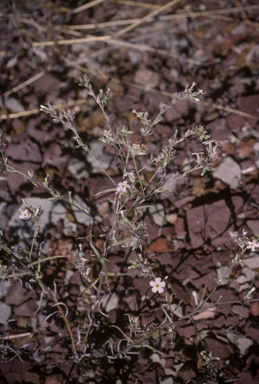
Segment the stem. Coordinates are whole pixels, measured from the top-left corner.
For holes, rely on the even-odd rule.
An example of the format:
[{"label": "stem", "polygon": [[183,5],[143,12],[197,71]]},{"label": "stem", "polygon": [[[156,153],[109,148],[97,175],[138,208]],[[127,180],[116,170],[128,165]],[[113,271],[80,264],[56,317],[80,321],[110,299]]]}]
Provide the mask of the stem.
[{"label": "stem", "polygon": [[72,350],[75,355],[77,353],[76,348],[74,337],[70,326],[68,321],[65,315],[63,310],[60,305],[57,305],[58,308],[63,318],[63,320],[64,320],[68,330],[72,344]]},{"label": "stem", "polygon": [[67,256],[59,255],[57,256],[53,256],[47,257],[43,259],[37,260],[29,264],[28,267],[29,269],[32,266],[37,264],[40,263],[50,260],[58,258],[68,257]]},{"label": "stem", "polygon": [[138,170],[135,158],[136,157],[132,155],[133,160],[135,167],[136,172],[138,177],[139,182],[141,186],[143,197],[144,195],[144,190],[143,186]]},{"label": "stem", "polygon": [[[72,351],[75,355],[77,353],[76,348],[74,337],[70,326],[68,321],[62,308],[58,303],[57,306],[57,307],[66,325],[72,344]],[[49,292],[54,302],[57,303],[57,301],[55,296],[49,289]]]},{"label": "stem", "polygon": [[[26,178],[34,185],[38,187],[40,186],[41,187],[45,189],[52,194],[54,193],[56,195],[58,194],[53,190],[45,185],[45,184],[40,182],[35,179],[30,178],[28,179],[28,175],[20,171],[19,171],[7,164],[5,164],[6,170],[10,172],[17,173],[25,177]],[[93,222],[95,222],[94,218],[88,213],[83,209],[78,206],[78,205],[74,203],[70,204],[72,203],[67,199],[63,197],[61,197],[60,200],[62,200],[69,204],[70,206],[72,205],[79,210],[83,212],[93,220]]]},{"label": "stem", "polygon": [[38,232],[38,228],[36,228],[34,232],[34,233],[31,246],[28,258],[29,262],[31,261],[31,256],[33,251],[35,240],[37,236]]},{"label": "stem", "polygon": [[149,183],[150,185],[153,179],[154,179],[158,172],[157,170],[149,181]]}]

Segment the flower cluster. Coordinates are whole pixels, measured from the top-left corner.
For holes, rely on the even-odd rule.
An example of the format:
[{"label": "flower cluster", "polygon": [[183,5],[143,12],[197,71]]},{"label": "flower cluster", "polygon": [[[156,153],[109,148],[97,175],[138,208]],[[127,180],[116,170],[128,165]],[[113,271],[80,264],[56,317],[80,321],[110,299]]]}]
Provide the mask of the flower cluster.
[{"label": "flower cluster", "polygon": [[147,153],[147,146],[144,144],[133,144],[132,147],[132,156],[142,155],[146,155]]},{"label": "flower cluster", "polygon": [[207,153],[207,155],[204,155],[204,152],[194,153],[191,154],[196,156],[195,162],[197,163],[198,168],[202,168],[202,171],[201,176],[202,176],[207,172],[205,171],[210,171],[214,170],[213,166],[212,166],[214,162],[217,158],[218,157],[217,148],[221,146],[221,142],[214,140],[207,140],[209,141],[205,141],[201,144],[205,145],[209,145],[206,147]]},{"label": "flower cluster", "polygon": [[129,171],[131,172],[124,171],[123,177],[125,178],[127,177],[132,184],[135,184],[136,179],[136,175],[135,175],[134,171]]},{"label": "flower cluster", "polygon": [[249,249],[253,252],[255,252],[257,247],[258,249],[259,247],[259,242],[258,244],[259,239],[257,235],[257,239],[255,238],[251,239],[247,236],[247,232],[244,228],[243,231],[242,235],[239,235],[238,232],[229,231],[229,234],[233,241],[242,249],[242,253],[246,252],[244,251],[248,249]]},{"label": "flower cluster", "polygon": [[76,270],[77,268],[83,277],[87,278],[89,274],[91,269],[87,262],[89,260],[84,257],[85,255],[83,251],[82,250],[82,244],[79,244],[79,250],[78,254],[74,253],[74,263]]}]

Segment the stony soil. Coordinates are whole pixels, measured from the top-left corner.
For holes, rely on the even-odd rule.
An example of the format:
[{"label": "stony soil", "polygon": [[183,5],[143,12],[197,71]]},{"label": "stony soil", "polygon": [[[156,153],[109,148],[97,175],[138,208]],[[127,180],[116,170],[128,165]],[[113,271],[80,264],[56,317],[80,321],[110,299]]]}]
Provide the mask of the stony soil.
[{"label": "stony soil", "polygon": [[[47,172],[50,176],[51,187],[65,195],[71,190],[80,205],[86,203],[105,225],[111,224],[112,212],[107,195],[93,195],[111,187],[110,181],[85,153],[75,147],[71,134],[39,110],[39,105],[49,102],[76,112],[76,125],[81,136],[117,183],[122,180],[122,173],[113,151],[98,140],[104,127],[103,115],[93,101],[78,84],[78,77],[88,73],[95,90],[112,88],[108,108],[114,127],[125,124],[136,133],[138,126],[133,110],[147,110],[152,118],[163,103],[169,102],[171,93],[181,91],[194,81],[204,94],[199,103],[183,101],[168,111],[145,144],[154,155],[178,128],[179,135],[194,124],[201,124],[208,130],[212,139],[222,141],[216,170],[202,177],[198,171],[172,186],[173,193],[160,195],[153,203],[155,210],[145,213],[149,224],[149,237],[144,247],[150,261],[154,261],[156,276],[167,277],[167,295],[174,294],[174,303],[183,302],[178,310],[178,317],[195,309],[194,295],[201,297],[206,285],[209,293],[216,284],[215,276],[220,278],[235,255],[237,248],[230,239],[228,230],[258,232],[259,187],[258,180],[259,156],[259,47],[258,43],[259,21],[259,5],[256,0],[176,1],[166,8],[167,1],[96,1],[80,10],[85,1],[5,1],[0,13],[0,82],[2,97],[0,101],[0,118],[6,144],[5,152],[10,164],[22,172],[33,171],[38,180],[43,181]],[[0,360],[0,383],[45,383],[131,383],[213,383],[204,377],[205,370],[200,352],[206,349],[219,358],[218,369],[224,374],[220,382],[259,384],[259,302],[226,305],[231,311],[220,305],[213,311],[205,311],[191,322],[178,320],[176,324],[177,337],[173,346],[162,333],[151,340],[152,346],[165,356],[146,348],[129,360],[117,360],[111,365],[105,356],[105,341],[118,337],[117,331],[109,325],[118,325],[127,332],[127,312],[135,316],[143,312],[142,325],[159,324],[163,318],[160,295],[153,295],[147,282],[139,272],[123,278],[111,279],[110,286],[114,296],[109,309],[109,320],[100,316],[103,331],[91,334],[90,356],[75,365],[71,359],[71,345],[63,319],[54,315],[46,324],[43,320],[55,310],[52,300],[44,298],[39,313],[33,316],[39,305],[40,291],[33,286],[16,281],[11,285],[0,279],[0,319],[3,341],[19,352],[22,362],[10,352]],[[66,204],[46,205],[44,198],[49,197],[44,190],[28,183],[23,176],[4,172],[0,180],[0,223],[5,241],[10,245],[29,250],[32,228],[18,219],[22,199],[36,204],[40,202],[45,213],[38,240],[44,241],[43,254],[69,256],[42,267],[43,281],[52,288],[55,279],[58,298],[68,306],[68,318],[75,334],[78,325],[85,322],[85,308],[91,306],[91,292],[78,298],[79,294],[87,285],[73,265],[73,253],[77,252],[80,241],[89,250],[89,222],[77,212],[72,212]],[[259,254],[246,252],[243,266],[234,266],[229,277],[233,280],[220,286],[212,300],[238,301],[251,284],[259,288]],[[187,171],[192,153],[203,150],[203,145],[193,140],[179,148],[179,156],[170,169],[170,173]],[[109,271],[126,273],[129,255],[118,251],[109,259]],[[1,250],[1,263],[8,263],[8,255]],[[104,239],[99,239],[95,245],[102,251]],[[16,319],[8,324],[8,333],[4,329],[8,319]],[[151,12],[153,17],[142,19]],[[152,176],[147,171],[146,180]]]}]

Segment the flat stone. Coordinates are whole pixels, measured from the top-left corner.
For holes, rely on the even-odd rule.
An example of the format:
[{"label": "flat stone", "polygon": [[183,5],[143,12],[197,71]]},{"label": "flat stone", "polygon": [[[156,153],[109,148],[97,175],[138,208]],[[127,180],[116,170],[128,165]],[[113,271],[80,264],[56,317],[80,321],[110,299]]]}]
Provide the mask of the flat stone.
[{"label": "flat stone", "polygon": [[161,358],[159,354],[155,353],[154,353],[150,356],[150,360],[151,359],[153,363],[159,363],[161,362]]},{"label": "flat stone", "polygon": [[131,63],[131,64],[135,65],[141,62],[142,60],[143,55],[141,51],[133,49],[129,49],[127,53],[128,56]]},{"label": "flat stone", "polygon": [[256,155],[257,159],[259,159],[259,142],[256,142],[253,147]]},{"label": "flat stone", "polygon": [[223,199],[210,204],[207,204],[189,209],[186,213],[188,227],[191,244],[195,249],[201,246],[208,240],[210,240],[212,245],[217,247],[223,244],[227,241],[230,241],[227,232],[229,227],[229,223],[231,216],[230,210]]},{"label": "flat stone", "polygon": [[160,77],[158,73],[150,70],[148,69],[144,69],[144,68],[136,71],[134,78],[134,81],[135,83],[144,85],[148,88],[155,88],[158,84],[160,80]]},{"label": "flat stone", "polygon": [[[72,205],[72,209],[76,219],[78,223],[80,223],[86,225],[90,225],[90,224],[92,221],[90,217],[90,216],[73,206]],[[84,209],[88,210],[88,208],[87,204],[83,201],[79,195],[75,195],[73,198],[73,202],[81,208]]]},{"label": "flat stone", "polygon": [[160,384],[173,384],[173,378],[171,377],[167,377],[162,380],[160,380]]},{"label": "flat stone", "polygon": [[165,214],[164,207],[160,202],[159,204],[151,205],[153,206],[149,207],[149,211],[152,216],[154,221],[157,225],[161,227],[162,226],[165,224]]},{"label": "flat stone", "polygon": [[[225,140],[229,141],[229,139],[232,133],[228,128],[226,125],[226,119],[224,118],[219,118],[215,120],[214,120],[210,123],[206,125],[206,130],[208,130],[210,135],[211,140],[212,139],[221,140]],[[234,119],[236,115],[233,115]],[[240,117],[239,115],[238,118]]]},{"label": "flat stone", "polygon": [[249,308],[245,307],[241,305],[234,305],[231,307],[231,311],[238,316],[239,316],[243,318],[247,318],[249,315]]},{"label": "flat stone", "polygon": [[245,35],[247,33],[247,29],[244,23],[241,23],[239,24],[231,30],[231,34],[234,35]]},{"label": "flat stone", "polygon": [[218,169],[213,172],[213,177],[220,180],[229,185],[231,189],[237,189],[241,180],[241,169],[239,165],[230,157],[226,157],[221,163],[218,168]]},{"label": "flat stone", "polygon": [[170,307],[173,312],[173,314],[180,318],[183,316],[183,307],[180,305],[179,307],[178,304],[174,304],[174,303],[170,305]]},{"label": "flat stone", "polygon": [[0,324],[1,324],[5,325],[9,319],[11,315],[11,307],[3,302],[1,300],[0,303]]},{"label": "flat stone", "polygon": [[116,293],[111,294],[113,295],[107,294],[105,295],[103,301],[102,300],[102,305],[107,313],[116,309],[117,307],[118,309],[119,297]]},{"label": "flat stone", "polygon": [[106,145],[105,143],[99,140],[93,140],[90,145],[90,150],[93,155],[96,158],[94,159],[88,152],[86,157],[88,162],[92,165],[92,169],[93,173],[103,173],[103,170],[99,162],[100,160],[105,170],[112,167],[115,168],[116,161],[114,156],[109,155],[104,153],[104,148]]},{"label": "flat stone", "polygon": [[228,338],[232,343],[236,345],[239,350],[240,354],[241,357],[245,355],[247,350],[253,343],[253,342],[250,338],[246,337],[239,332],[232,329],[228,329],[226,332],[226,334]]},{"label": "flat stone", "polygon": [[259,267],[259,257],[257,256],[253,256],[255,257],[251,257],[249,258],[243,259],[244,265],[250,268],[251,269],[258,269]]},{"label": "flat stone", "polygon": [[226,285],[230,282],[222,277],[227,277],[229,276],[229,272],[227,275],[227,273],[229,269],[229,267],[227,266],[219,266],[221,267],[217,268],[217,277],[220,281],[222,279],[222,283],[221,281],[220,285]]},{"label": "flat stone", "polygon": [[1,279],[0,280],[0,297],[1,297],[5,296],[10,286],[10,284],[7,280]]},{"label": "flat stone", "polygon": [[80,180],[84,178],[88,180],[89,174],[86,169],[86,164],[82,161],[77,160],[79,159],[71,158],[70,160],[67,168],[70,173],[75,179]]},{"label": "flat stone", "polygon": [[172,180],[173,174],[170,174],[166,176],[165,181],[166,185],[162,187],[162,189],[167,192],[164,192],[160,193],[160,197],[163,201],[163,199],[167,199],[169,196],[173,195],[176,190],[177,186],[177,181],[175,180],[173,180],[167,183],[171,178]]},{"label": "flat stone", "polygon": [[249,268],[246,266],[242,268],[242,272],[241,275],[236,278],[236,282],[240,284],[253,281],[253,280],[255,276],[255,272],[254,272]]},{"label": "flat stone", "polygon": [[5,97],[4,103],[6,107],[7,108],[12,112],[21,112],[25,110],[25,109],[21,103],[16,99],[12,97],[8,98],[9,97]]},{"label": "flat stone", "polygon": [[176,221],[177,217],[177,214],[175,213],[171,214],[166,215],[166,221],[171,224],[172,224]]},{"label": "flat stone", "polygon": [[165,116],[166,120],[169,122],[171,122],[180,118],[188,113],[189,103],[185,100],[181,100],[166,111]]},{"label": "flat stone", "polygon": [[238,103],[238,109],[239,109],[244,112],[248,113],[254,116],[256,117],[254,118],[252,118],[248,117],[247,119],[249,123],[253,128],[255,124],[259,119],[259,111],[258,107],[259,101],[259,94],[254,94],[256,95],[251,95],[240,98],[239,102]]}]

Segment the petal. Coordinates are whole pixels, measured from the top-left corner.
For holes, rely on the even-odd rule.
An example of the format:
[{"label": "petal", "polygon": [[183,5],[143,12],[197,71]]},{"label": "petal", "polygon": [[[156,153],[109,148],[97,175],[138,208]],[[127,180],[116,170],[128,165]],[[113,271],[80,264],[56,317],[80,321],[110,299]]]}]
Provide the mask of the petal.
[{"label": "petal", "polygon": [[159,287],[158,290],[159,293],[163,293],[164,289],[161,287]]},{"label": "petal", "polygon": [[152,286],[155,286],[156,282],[155,284],[155,281],[150,281],[150,283],[148,283]]},{"label": "petal", "polygon": [[158,276],[155,280],[156,285],[157,284],[160,284],[161,278],[159,277]]},{"label": "petal", "polygon": [[163,280],[160,284],[160,287],[164,288],[166,284],[165,283]]},{"label": "petal", "polygon": [[156,288],[158,287],[153,287],[152,290],[152,292],[156,293],[158,289]]}]

